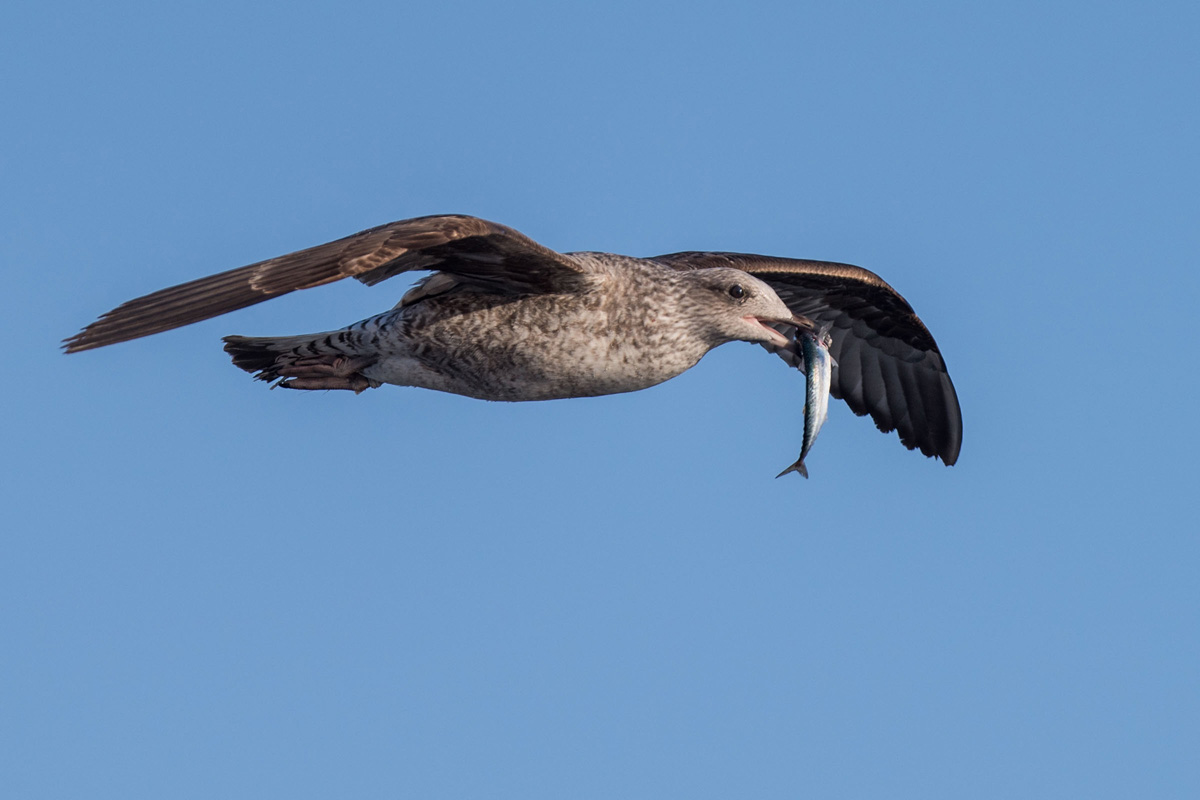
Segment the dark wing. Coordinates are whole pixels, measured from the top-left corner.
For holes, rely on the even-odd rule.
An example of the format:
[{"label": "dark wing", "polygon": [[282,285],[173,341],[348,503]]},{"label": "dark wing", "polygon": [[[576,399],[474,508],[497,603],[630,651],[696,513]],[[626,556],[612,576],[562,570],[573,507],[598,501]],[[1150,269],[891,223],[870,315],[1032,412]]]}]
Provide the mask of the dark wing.
[{"label": "dark wing", "polygon": [[353,277],[370,286],[410,270],[441,270],[497,294],[567,293],[581,290],[588,283],[582,267],[570,258],[542,246],[511,228],[470,216],[444,215],[403,220],[372,228],[335,241],[168,288],[121,304],[63,344],[67,353],[86,350],[169,330],[213,317],[295,291]]},{"label": "dark wing", "polygon": [[[818,325],[831,324],[832,352],[837,364],[833,371],[831,393],[846,402],[857,415],[870,414],[881,431],[897,430],[902,443],[910,449],[919,448],[924,455],[940,457],[948,466],[956,462],[961,448],[962,422],[958,398],[935,340],[905,299],[876,274],[853,265],[732,253],[686,252],[654,257],[654,261],[678,269],[732,267],[745,271],[771,285],[795,314],[812,318]],[[803,358],[795,349],[773,349],[792,366],[802,366]]]}]

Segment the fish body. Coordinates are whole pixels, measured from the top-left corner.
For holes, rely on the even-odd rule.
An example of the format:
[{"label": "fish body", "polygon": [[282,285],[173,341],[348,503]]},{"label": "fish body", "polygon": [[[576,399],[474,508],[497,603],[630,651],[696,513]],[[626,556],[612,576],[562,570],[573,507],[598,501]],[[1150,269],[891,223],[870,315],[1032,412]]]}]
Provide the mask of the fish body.
[{"label": "fish body", "polygon": [[832,340],[827,326],[817,332],[801,331],[799,336],[806,374],[806,401],[804,411],[804,429],[801,453],[795,463],[781,472],[777,478],[794,471],[807,478],[808,474],[804,461],[827,417],[833,360],[829,350]]}]

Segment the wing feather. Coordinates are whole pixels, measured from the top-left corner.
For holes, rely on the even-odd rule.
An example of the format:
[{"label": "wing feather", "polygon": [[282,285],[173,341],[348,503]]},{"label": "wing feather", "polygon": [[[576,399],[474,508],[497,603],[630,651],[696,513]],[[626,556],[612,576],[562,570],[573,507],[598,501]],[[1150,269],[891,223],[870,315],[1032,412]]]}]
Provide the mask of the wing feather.
[{"label": "wing feather", "polygon": [[588,284],[584,268],[573,259],[542,246],[511,228],[474,217],[458,215],[439,215],[399,221],[372,228],[338,240],[164,289],[121,304],[63,343],[67,353],[86,350],[161,332],[231,312],[282,295],[352,277],[370,286],[406,271],[435,269],[454,274],[464,282],[499,294],[564,293],[579,291]]},{"label": "wing feather", "polygon": [[[794,313],[811,319],[818,324],[830,324],[833,341],[831,352],[839,365],[834,369],[831,394],[844,400],[857,415],[869,414],[883,432],[897,431],[904,446],[941,459],[948,465],[956,462],[961,448],[962,420],[958,399],[936,341],[905,299],[878,275],[860,267],[841,263],[790,259],[735,253],[684,252],[654,257],[654,261],[677,269],[738,268],[770,284]],[[797,364],[796,353],[781,348],[775,349],[789,364]]]}]

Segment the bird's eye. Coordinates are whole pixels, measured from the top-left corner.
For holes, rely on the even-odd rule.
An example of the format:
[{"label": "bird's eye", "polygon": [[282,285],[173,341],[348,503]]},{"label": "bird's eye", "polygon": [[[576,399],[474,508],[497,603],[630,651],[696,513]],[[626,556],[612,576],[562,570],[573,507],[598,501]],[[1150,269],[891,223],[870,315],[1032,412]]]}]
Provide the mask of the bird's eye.
[{"label": "bird's eye", "polygon": [[745,289],[739,284],[733,284],[728,291],[733,298],[740,299],[744,298],[746,295]]}]

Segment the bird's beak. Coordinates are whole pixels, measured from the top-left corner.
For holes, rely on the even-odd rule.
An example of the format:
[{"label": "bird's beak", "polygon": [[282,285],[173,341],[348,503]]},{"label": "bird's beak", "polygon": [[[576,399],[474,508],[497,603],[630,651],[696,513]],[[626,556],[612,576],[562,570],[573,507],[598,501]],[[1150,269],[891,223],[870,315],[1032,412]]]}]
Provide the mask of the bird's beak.
[{"label": "bird's beak", "polygon": [[788,318],[769,320],[771,322],[775,322],[793,326],[801,330],[813,332],[817,329],[816,323],[810,319],[806,317],[798,315],[793,315]]},{"label": "bird's beak", "polygon": [[749,316],[745,317],[746,321],[756,322],[772,336],[774,347],[787,347],[793,340],[775,328],[776,325],[784,325],[797,328],[797,337],[800,331],[815,331],[815,323],[806,317],[795,315],[790,315],[786,317],[773,318]]}]

